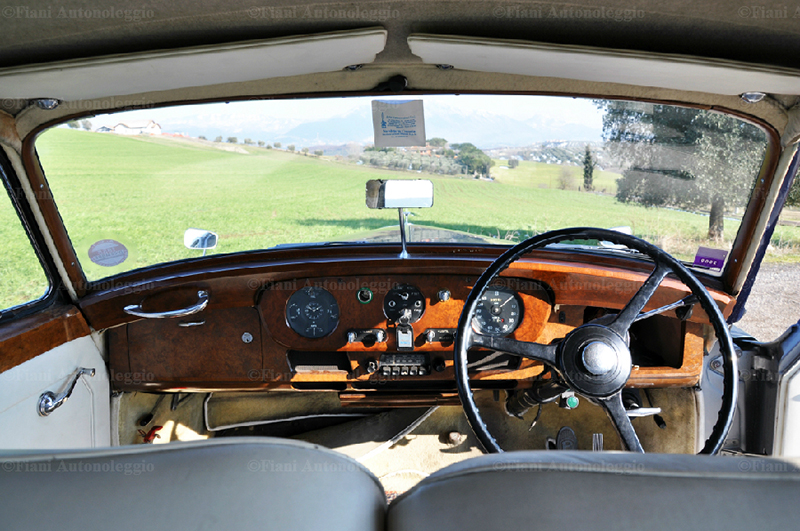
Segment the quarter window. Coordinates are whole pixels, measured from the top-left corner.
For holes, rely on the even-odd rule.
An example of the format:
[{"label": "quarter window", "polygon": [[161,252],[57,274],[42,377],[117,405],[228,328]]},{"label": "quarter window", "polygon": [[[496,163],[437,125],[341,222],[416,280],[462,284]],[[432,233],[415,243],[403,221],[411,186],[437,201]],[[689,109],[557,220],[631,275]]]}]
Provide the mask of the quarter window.
[{"label": "quarter window", "polygon": [[49,291],[50,284],[28,235],[8,194],[0,193],[0,242],[2,242],[2,252],[0,252],[0,312],[15,307],[43,298]]}]

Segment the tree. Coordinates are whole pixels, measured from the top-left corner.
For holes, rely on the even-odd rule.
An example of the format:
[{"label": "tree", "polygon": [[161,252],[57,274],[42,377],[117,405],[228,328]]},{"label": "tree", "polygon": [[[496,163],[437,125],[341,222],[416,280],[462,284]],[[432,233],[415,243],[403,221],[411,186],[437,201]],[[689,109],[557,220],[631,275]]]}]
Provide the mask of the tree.
[{"label": "tree", "polygon": [[[722,114],[707,113],[702,117],[701,122],[704,127],[704,134],[698,143],[699,151],[702,155],[698,160],[694,172],[701,201],[710,203],[708,239],[720,240],[723,236],[725,210],[732,206],[743,206],[747,202],[766,147],[761,130],[749,124]],[[760,148],[757,144],[759,137],[762,138]]]},{"label": "tree", "polygon": [[71,121],[67,122],[68,127],[72,129],[77,129],[80,127],[78,123],[78,122],[74,121]]},{"label": "tree", "polygon": [[83,129],[89,131],[91,130],[92,126],[90,120],[86,119],[82,120],[81,120],[80,124]]},{"label": "tree", "polygon": [[314,153],[315,155],[320,157],[323,156],[324,152],[323,150],[315,150]]},{"label": "tree", "polygon": [[289,144],[286,149],[291,152],[293,152],[295,151],[295,147],[293,144]]},{"label": "tree", "polygon": [[274,142],[274,147],[277,148],[281,148],[282,145],[281,142]]},{"label": "tree", "polygon": [[305,154],[307,154],[309,152],[309,148],[308,147],[304,147],[300,150]]},{"label": "tree", "polygon": [[437,147],[441,148],[446,147],[447,143],[447,141],[443,138],[437,137],[433,137],[435,138],[428,139],[427,142],[431,147]]},{"label": "tree", "polygon": [[603,119],[603,137],[606,142],[605,151],[624,175],[617,182],[617,200],[624,202],[636,202],[649,206],[673,206],[685,209],[709,209],[708,239],[720,240],[724,233],[724,215],[726,210],[746,204],[766,148],[766,137],[762,130],[751,124],[724,114],[677,106],[613,101],[598,102],[598,107],[605,111]]},{"label": "tree", "polygon": [[223,138],[222,136],[217,136],[214,141],[215,142],[222,142]]},{"label": "tree", "polygon": [[464,169],[464,172],[474,174],[476,177],[480,175],[484,176],[489,174],[490,167],[494,165],[494,161],[487,155],[471,143],[464,143],[455,145],[450,146],[458,150],[457,161]]},{"label": "tree", "polygon": [[786,201],[786,206],[796,206],[800,204],[800,178],[795,176],[789,191]]},{"label": "tree", "polygon": [[205,136],[201,135],[198,138],[201,140],[207,140],[207,138]]},{"label": "tree", "polygon": [[263,147],[265,146],[265,142],[261,140],[260,139],[257,143],[259,147]]},{"label": "tree", "polygon": [[508,167],[512,169],[518,167],[519,165],[519,160],[517,159],[510,159],[508,162]]},{"label": "tree", "polygon": [[245,138],[243,142],[246,145],[252,145],[254,144],[253,140],[249,138]]},{"label": "tree", "polygon": [[236,137],[227,137],[227,138],[226,142],[235,144],[238,143],[238,138]]},{"label": "tree", "polygon": [[574,189],[575,185],[575,179],[570,169],[566,166],[562,166],[558,178],[558,185],[559,189],[564,190],[570,190]]},{"label": "tree", "polygon": [[583,164],[584,187],[585,191],[591,192],[593,189],[593,174],[595,163],[592,156],[591,150],[589,145],[587,143],[585,150],[585,154]]}]

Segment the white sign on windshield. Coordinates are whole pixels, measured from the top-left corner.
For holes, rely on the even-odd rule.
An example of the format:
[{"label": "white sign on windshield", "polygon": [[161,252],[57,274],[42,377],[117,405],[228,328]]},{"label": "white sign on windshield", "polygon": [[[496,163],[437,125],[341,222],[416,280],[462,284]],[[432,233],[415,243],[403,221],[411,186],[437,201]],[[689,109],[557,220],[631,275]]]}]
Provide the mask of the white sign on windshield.
[{"label": "white sign on windshield", "polygon": [[392,101],[373,100],[372,105],[375,147],[380,148],[389,147],[426,146],[423,104],[422,100]]}]

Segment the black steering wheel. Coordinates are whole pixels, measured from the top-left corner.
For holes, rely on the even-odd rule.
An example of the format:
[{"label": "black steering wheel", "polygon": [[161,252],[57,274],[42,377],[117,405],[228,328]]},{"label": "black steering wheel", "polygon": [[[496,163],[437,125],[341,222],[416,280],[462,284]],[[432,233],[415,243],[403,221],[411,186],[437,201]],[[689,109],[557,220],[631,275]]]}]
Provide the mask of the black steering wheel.
[{"label": "black steering wheel", "polygon": [[[723,316],[706,289],[683,264],[659,248],[641,239],[615,231],[593,228],[570,228],[545,233],[531,238],[511,248],[496,259],[479,278],[467,298],[459,320],[455,343],[455,375],[460,399],[472,429],[486,450],[493,453],[503,451],[489,431],[477,407],[470,387],[467,366],[467,353],[470,347],[483,347],[517,355],[545,363],[570,389],[603,406],[619,435],[623,448],[635,452],[644,452],[622,402],[622,390],[631,373],[632,365],[628,341],[628,330],[667,274],[672,273],[690,289],[709,318],[718,339],[723,360],[724,378],[722,405],[713,430],[700,453],[713,455],[719,451],[731,425],[735,409],[738,380],[736,374],[733,342]],[[648,256],[655,264],[654,270],[633,297],[611,321],[592,321],[576,328],[559,341],[548,345],[480,334],[471,328],[478,302],[483,292],[502,271],[525,253],[566,240],[598,240],[623,245]]]}]

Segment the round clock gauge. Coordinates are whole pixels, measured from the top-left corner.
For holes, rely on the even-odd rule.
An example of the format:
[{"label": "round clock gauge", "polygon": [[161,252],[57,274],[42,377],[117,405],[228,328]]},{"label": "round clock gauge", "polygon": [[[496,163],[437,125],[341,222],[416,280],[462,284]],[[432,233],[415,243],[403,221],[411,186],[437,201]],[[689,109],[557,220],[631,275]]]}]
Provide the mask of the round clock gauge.
[{"label": "round clock gauge", "polygon": [[303,337],[313,339],[327,336],[335,330],[339,322],[339,307],[333,295],[325,289],[316,287],[306,287],[292,294],[287,302],[286,309],[286,321],[289,327]]}]

